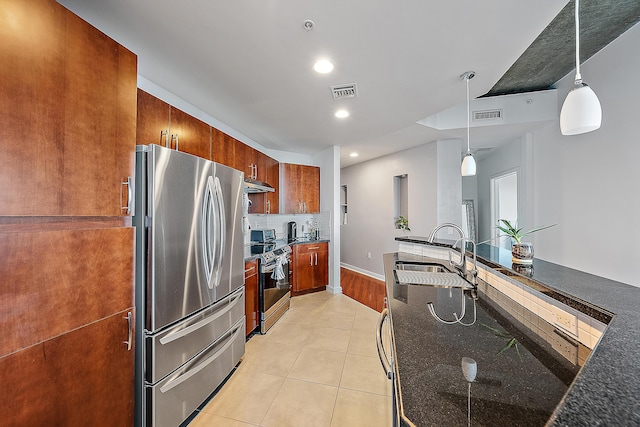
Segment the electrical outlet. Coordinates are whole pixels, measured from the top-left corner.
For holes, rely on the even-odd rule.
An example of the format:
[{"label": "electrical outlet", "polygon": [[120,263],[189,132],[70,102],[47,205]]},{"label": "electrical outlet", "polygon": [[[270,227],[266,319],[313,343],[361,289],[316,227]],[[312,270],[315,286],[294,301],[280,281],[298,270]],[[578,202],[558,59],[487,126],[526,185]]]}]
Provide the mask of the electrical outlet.
[{"label": "electrical outlet", "polygon": [[574,364],[577,364],[578,351],[578,347],[576,342],[569,338],[564,336],[562,333],[557,330],[554,330],[549,337],[551,341],[552,347],[562,355],[568,360]]},{"label": "electrical outlet", "polygon": [[371,259],[372,255],[371,256],[371,252],[367,252],[367,258],[370,259]]},{"label": "electrical outlet", "polygon": [[555,325],[559,327],[563,330],[567,332],[572,336],[577,336],[577,319],[575,315],[566,312],[558,308],[553,307],[555,308]]}]

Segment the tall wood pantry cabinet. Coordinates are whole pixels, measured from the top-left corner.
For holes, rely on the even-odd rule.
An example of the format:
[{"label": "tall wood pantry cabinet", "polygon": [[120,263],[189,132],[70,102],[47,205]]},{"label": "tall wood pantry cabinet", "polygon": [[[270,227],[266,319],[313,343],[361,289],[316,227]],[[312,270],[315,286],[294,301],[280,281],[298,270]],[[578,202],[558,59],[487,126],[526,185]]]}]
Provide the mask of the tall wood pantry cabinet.
[{"label": "tall wood pantry cabinet", "polygon": [[0,331],[0,412],[3,424],[21,426],[61,425],[68,426],[105,425],[123,426],[133,424],[134,323],[134,237],[129,200],[135,162],[137,57],[53,0],[0,0],[0,139],[4,147],[0,160]]}]

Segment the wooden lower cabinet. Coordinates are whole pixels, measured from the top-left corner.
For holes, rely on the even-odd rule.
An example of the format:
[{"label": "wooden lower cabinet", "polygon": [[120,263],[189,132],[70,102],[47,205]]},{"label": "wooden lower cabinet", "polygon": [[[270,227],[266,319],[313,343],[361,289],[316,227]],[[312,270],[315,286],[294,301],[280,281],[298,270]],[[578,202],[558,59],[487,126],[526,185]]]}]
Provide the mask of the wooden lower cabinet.
[{"label": "wooden lower cabinet", "polygon": [[259,313],[258,290],[258,259],[245,262],[245,306],[246,328],[246,334],[247,336],[254,331],[259,324]]},{"label": "wooden lower cabinet", "polygon": [[127,314],[132,313],[131,324],[135,325],[134,307],[86,326],[0,358],[0,411],[3,425],[16,426],[132,426],[134,401],[133,385],[134,371],[134,348],[128,349],[126,342],[129,337]]},{"label": "wooden lower cabinet", "polygon": [[328,284],[328,242],[316,242],[318,243],[299,244],[293,245],[292,260],[293,272],[292,279],[293,285],[292,292],[293,296],[325,289]]}]

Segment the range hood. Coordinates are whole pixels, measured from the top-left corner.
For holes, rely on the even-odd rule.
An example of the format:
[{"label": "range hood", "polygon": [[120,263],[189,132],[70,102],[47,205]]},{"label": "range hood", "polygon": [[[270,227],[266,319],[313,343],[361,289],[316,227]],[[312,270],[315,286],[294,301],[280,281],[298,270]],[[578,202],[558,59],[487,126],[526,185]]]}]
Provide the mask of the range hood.
[{"label": "range hood", "polygon": [[249,178],[245,178],[245,184],[244,188],[246,193],[258,193],[275,192],[275,189],[270,185],[264,182]]}]

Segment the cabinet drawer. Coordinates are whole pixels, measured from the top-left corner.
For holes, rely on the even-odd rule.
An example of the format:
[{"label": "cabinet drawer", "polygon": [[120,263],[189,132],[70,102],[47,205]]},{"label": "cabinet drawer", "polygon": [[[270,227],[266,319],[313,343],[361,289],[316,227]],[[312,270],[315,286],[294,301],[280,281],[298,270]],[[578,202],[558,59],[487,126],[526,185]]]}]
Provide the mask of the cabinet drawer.
[{"label": "cabinet drawer", "polygon": [[247,261],[245,262],[244,275],[245,281],[250,278],[256,275],[257,275],[258,269],[258,261],[256,258],[255,260]]},{"label": "cabinet drawer", "polygon": [[211,343],[216,341],[236,323],[244,318],[244,294],[242,288],[209,308],[191,317],[171,328],[156,335],[146,337],[146,356],[149,361],[148,365],[153,367],[145,373],[145,380],[153,383],[162,378],[186,360],[192,357],[201,351]]},{"label": "cabinet drawer", "polygon": [[328,244],[325,242],[320,242],[316,243],[302,244],[295,245],[296,254],[300,255],[317,252],[324,252],[328,251]]}]

